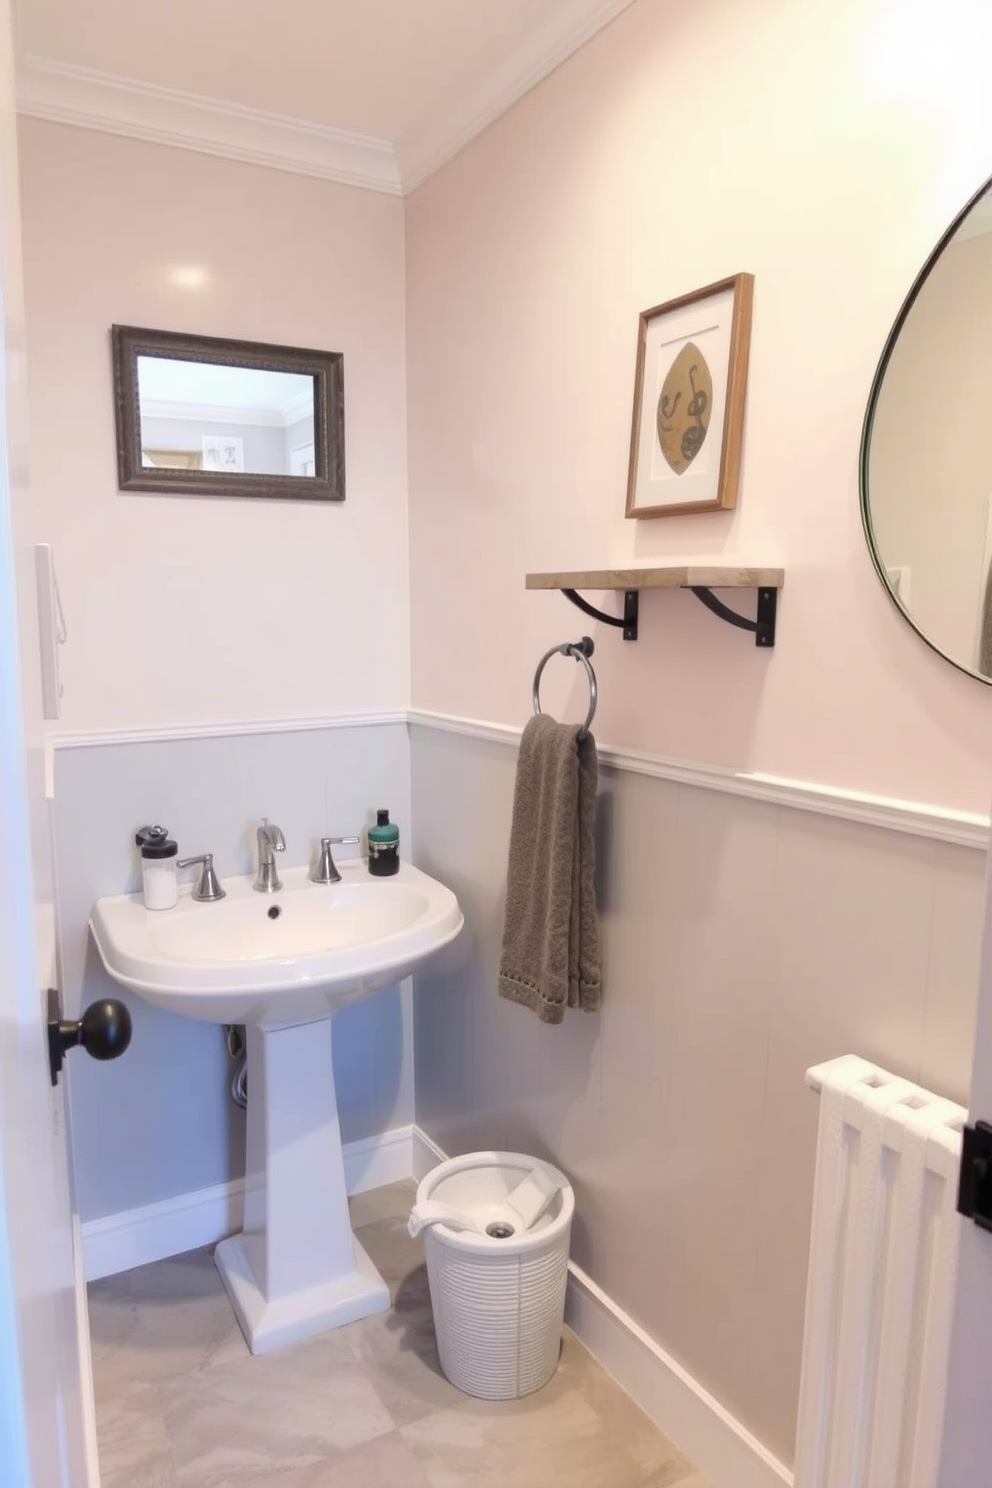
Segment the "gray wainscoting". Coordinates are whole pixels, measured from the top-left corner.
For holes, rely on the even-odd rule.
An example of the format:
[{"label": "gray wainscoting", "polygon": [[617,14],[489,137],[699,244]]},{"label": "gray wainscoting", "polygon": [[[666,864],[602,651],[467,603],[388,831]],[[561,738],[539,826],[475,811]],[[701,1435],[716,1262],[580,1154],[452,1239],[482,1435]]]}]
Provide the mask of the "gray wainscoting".
[{"label": "gray wainscoting", "polygon": [[985,865],[984,852],[621,771],[601,772],[599,869],[605,988],[602,1014],[570,1013],[557,1029],[499,998],[495,991],[516,748],[415,725],[410,733],[419,866],[445,880],[461,899],[473,942],[462,967],[417,977],[414,994],[418,1124],[448,1153],[502,1146],[547,1156],[572,1174],[578,1194],[572,1255],[593,1279],[783,1460],[791,1462],[798,1388],[817,1110],[803,1078],[809,1064],[854,1051],[959,1101],[966,1101],[972,1051]]},{"label": "gray wainscoting", "polygon": [[[158,1011],[122,989],[105,974],[86,924],[95,897],[137,890],[141,877],[132,837],[136,827],[154,820],[167,824],[184,855],[213,850],[220,877],[251,872],[255,856],[255,825],[264,814],[280,825],[286,837],[285,867],[307,863],[321,834],[345,835],[368,825],[377,806],[388,806],[401,827],[403,851],[410,848],[409,750],[406,725],[398,724],[58,748],[55,755],[55,825],[62,988],[68,1017],[100,996],[122,996],[131,1008],[135,1028],[130,1051],[115,1063],[100,1064],[77,1052],[68,1063],[77,1209],[84,1221],[156,1202],[244,1175],[244,1120],[227,1093],[231,1069],[221,1028]],[[414,1118],[410,989],[399,987],[343,1010],[335,1020],[335,1071],[344,1140],[354,1140],[408,1123]]]}]

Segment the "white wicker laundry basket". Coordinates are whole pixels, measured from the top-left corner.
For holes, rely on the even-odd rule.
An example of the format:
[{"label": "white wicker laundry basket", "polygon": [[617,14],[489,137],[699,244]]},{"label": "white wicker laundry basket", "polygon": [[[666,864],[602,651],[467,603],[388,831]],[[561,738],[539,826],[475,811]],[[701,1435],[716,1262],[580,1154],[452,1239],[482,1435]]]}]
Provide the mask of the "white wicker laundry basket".
[{"label": "white wicker laundry basket", "polygon": [[464,1392],[485,1399],[511,1399],[530,1394],[546,1384],[557,1368],[563,1320],[571,1223],[574,1210],[574,1192],[563,1174],[551,1165],[518,1153],[481,1152],[450,1160],[437,1167],[418,1186],[417,1205],[436,1200],[471,1214],[484,1228],[505,1211],[505,1197],[535,1169],[562,1186],[534,1227],[502,1237],[459,1231],[437,1223],[425,1231],[429,1284],[441,1365],[447,1379]]}]

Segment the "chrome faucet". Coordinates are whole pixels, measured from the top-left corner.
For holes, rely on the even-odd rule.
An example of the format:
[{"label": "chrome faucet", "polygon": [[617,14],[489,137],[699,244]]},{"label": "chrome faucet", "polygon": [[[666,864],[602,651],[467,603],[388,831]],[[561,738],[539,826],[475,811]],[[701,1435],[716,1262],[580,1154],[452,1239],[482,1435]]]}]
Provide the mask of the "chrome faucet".
[{"label": "chrome faucet", "polygon": [[282,883],[278,876],[273,853],[285,851],[285,840],[281,829],[263,818],[257,830],[258,856],[258,867],[256,880],[253,886],[256,891],[264,893],[273,893],[282,889]]},{"label": "chrome faucet", "polygon": [[318,884],[330,884],[340,882],[342,876],[333,859],[332,848],[339,845],[356,845],[360,843],[360,837],[356,835],[349,836],[325,837],[320,838],[321,849],[318,863],[312,867],[309,876],[311,882]]},{"label": "chrome faucet", "polygon": [[212,852],[200,855],[179,859],[176,864],[177,869],[184,869],[191,866],[201,865],[202,869],[198,882],[191,891],[191,899],[200,902],[216,902],[226,897],[226,891],[222,888],[214,870]]}]

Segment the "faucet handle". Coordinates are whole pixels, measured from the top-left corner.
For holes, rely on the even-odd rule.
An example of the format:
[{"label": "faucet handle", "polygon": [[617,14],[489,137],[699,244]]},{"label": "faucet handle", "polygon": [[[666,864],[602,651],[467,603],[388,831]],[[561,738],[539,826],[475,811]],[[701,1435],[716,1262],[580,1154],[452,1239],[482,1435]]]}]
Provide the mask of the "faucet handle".
[{"label": "faucet handle", "polygon": [[318,884],[327,884],[339,882],[342,877],[333,859],[332,847],[340,845],[358,845],[361,837],[354,835],[348,836],[324,837],[320,839],[321,849],[318,863],[312,868],[309,876],[311,881]]},{"label": "faucet handle", "polygon": [[194,886],[191,896],[194,900],[201,902],[213,902],[226,897],[226,892],[221,886],[213,867],[213,853],[207,853],[178,860],[176,866],[181,869],[196,865],[202,865],[202,871],[198,883]]}]

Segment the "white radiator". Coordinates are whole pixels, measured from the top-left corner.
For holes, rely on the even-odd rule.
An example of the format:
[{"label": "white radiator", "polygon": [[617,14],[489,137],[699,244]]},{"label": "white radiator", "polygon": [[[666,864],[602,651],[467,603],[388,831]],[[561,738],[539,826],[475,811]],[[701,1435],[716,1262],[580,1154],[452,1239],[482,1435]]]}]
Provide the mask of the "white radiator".
[{"label": "white radiator", "polygon": [[852,1055],[809,1069],[806,1082],[821,1094],[794,1488],[936,1488],[960,1222],[955,1207],[965,1109]]}]

